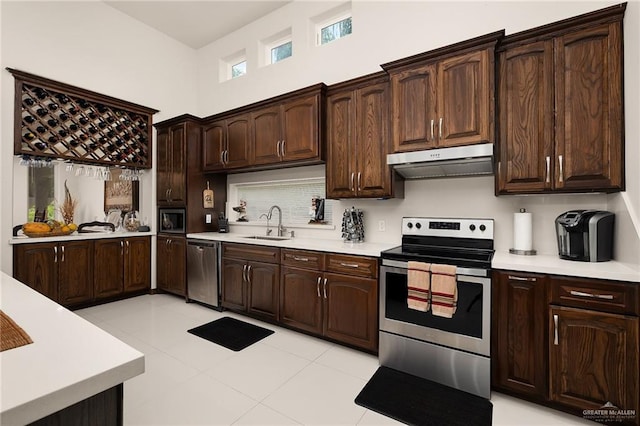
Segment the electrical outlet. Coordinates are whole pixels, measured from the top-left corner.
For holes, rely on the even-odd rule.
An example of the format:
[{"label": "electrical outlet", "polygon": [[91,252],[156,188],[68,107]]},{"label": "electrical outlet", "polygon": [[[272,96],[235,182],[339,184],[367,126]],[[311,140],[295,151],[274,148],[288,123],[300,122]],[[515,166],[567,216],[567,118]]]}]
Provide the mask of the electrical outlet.
[{"label": "electrical outlet", "polygon": [[386,224],[384,220],[379,220],[378,223],[378,230],[381,232],[385,232],[386,230]]},{"label": "electrical outlet", "polygon": [[212,222],[212,214],[206,214],[205,217],[205,223],[207,224],[211,224]]}]

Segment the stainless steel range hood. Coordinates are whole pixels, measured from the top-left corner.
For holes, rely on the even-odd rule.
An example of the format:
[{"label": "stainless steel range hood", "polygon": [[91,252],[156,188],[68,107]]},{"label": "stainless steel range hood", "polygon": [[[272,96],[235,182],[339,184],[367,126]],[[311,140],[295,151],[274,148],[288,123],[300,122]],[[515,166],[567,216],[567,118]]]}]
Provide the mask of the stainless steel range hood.
[{"label": "stainless steel range hood", "polygon": [[483,175],[493,174],[493,143],[455,147],[434,149],[402,153],[387,154],[387,164],[393,168],[399,174],[407,179],[421,179],[454,176]]}]

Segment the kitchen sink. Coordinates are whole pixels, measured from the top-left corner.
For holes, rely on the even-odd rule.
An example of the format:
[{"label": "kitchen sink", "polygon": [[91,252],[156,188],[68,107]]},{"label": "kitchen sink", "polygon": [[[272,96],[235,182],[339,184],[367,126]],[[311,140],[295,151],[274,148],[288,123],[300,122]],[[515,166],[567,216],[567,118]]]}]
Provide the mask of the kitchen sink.
[{"label": "kitchen sink", "polygon": [[258,235],[255,235],[251,236],[244,236],[243,238],[259,240],[270,240],[274,241],[289,240],[290,238],[291,237],[279,236],[274,236]]}]

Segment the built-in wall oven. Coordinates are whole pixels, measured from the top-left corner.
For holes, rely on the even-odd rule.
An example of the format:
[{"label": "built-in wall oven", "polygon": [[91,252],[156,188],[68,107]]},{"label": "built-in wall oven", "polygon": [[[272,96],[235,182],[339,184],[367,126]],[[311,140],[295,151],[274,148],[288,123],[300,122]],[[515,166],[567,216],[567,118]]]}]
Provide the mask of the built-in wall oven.
[{"label": "built-in wall oven", "polygon": [[[402,218],[402,246],[381,253],[382,260],[380,284],[380,335],[379,352],[380,364],[484,397],[490,398],[490,337],[491,285],[490,266],[493,253],[493,219],[464,219],[418,218]],[[456,311],[450,318],[434,315],[431,309],[426,311],[414,309],[408,306],[409,286],[408,272],[410,261],[455,267],[455,285],[457,292]]]}]

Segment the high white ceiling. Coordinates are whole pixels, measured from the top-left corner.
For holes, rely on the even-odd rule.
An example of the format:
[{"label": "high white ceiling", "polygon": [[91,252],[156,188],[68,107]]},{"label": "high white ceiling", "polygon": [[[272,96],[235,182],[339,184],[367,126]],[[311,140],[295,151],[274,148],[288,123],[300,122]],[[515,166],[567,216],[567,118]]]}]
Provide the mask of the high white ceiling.
[{"label": "high white ceiling", "polygon": [[104,1],[105,3],[179,41],[195,49],[202,47],[236,30],[286,4],[291,0],[286,1],[216,0],[184,1],[145,0],[135,1],[121,0],[111,1]]}]

